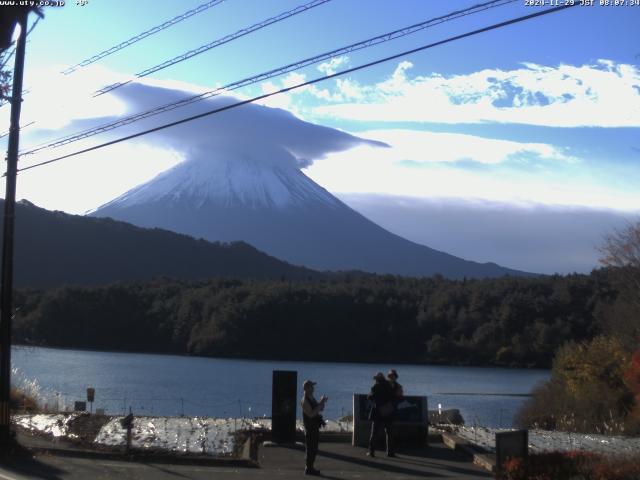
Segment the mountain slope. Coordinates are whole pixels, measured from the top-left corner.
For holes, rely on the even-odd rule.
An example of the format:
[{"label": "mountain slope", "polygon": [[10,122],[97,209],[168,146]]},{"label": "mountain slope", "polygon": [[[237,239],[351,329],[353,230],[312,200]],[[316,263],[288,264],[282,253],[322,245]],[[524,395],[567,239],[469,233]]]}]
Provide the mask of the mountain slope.
[{"label": "mountain slope", "polygon": [[[62,212],[51,212],[23,201],[16,205],[15,259],[14,275],[16,287],[50,287],[65,284],[97,284],[125,280],[144,280],[159,276],[168,276],[183,279],[200,279],[223,276],[245,278],[268,279],[317,277],[319,273],[303,268],[293,266],[267,255],[244,243],[217,244],[158,229],[145,229],[117,221],[66,214]],[[0,213],[3,212],[4,200],[0,200]]]},{"label": "mountain slope", "polygon": [[111,217],[145,227],[158,227],[207,239],[223,241],[242,240],[265,252],[292,263],[323,270],[355,270],[416,276],[428,276],[438,273],[450,278],[489,277],[526,274],[490,263],[482,264],[465,260],[409,241],[387,231],[357,213],[307,177],[297,167],[262,161],[252,156],[221,156],[218,151],[212,158],[200,158],[186,161],[92,212],[97,217]]}]

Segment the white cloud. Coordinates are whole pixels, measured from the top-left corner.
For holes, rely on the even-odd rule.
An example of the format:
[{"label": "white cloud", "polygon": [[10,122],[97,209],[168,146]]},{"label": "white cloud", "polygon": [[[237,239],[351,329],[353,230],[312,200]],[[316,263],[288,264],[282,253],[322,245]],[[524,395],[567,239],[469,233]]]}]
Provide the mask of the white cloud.
[{"label": "white cloud", "polygon": [[[262,99],[259,103],[262,105],[274,108],[280,108],[288,110],[294,110],[292,104],[292,100],[291,96],[287,95],[275,95]],[[261,83],[261,90],[263,94],[269,94],[277,91],[283,88],[270,81]]]},{"label": "white cloud", "polygon": [[417,164],[439,162],[455,162],[467,160],[484,164],[496,164],[508,161],[514,157],[527,155],[531,157],[562,162],[576,162],[576,158],[566,153],[563,149],[549,144],[539,143],[528,143],[480,137],[473,135],[410,130],[378,130],[363,132],[362,136],[382,141],[390,145],[392,149],[381,149],[371,153],[377,157],[385,158],[389,161],[406,160]]},{"label": "white cloud", "polygon": [[73,120],[99,117],[114,114],[123,114],[126,108],[125,104],[114,96],[104,95],[93,98],[93,93],[105,85],[128,80],[128,76],[115,73],[101,66],[93,66],[82,69],[70,77],[65,77],[60,74],[61,66],[55,66],[44,69],[31,69],[25,75],[25,81],[29,92],[25,96],[22,108],[22,125],[35,120],[39,129],[60,129],[66,126]]},{"label": "white cloud", "polygon": [[[487,69],[469,74],[445,76],[434,74],[409,78],[407,72],[413,65],[409,62],[401,62],[389,78],[376,84],[360,85],[349,83],[350,95],[343,95],[344,100],[334,101],[335,105],[324,105],[314,109],[315,114],[338,118],[362,121],[459,123],[479,123],[486,122],[513,123],[561,127],[595,126],[604,127],[640,127],[640,69],[635,66],[601,59],[594,64],[577,66],[563,64],[555,67],[526,63],[514,70]],[[336,88],[339,93],[344,91],[344,82]]]},{"label": "white cloud", "polygon": [[[303,74],[296,72],[291,72],[284,78],[282,82],[284,87],[288,88],[305,82],[307,77]],[[308,87],[300,87],[303,89]]]},{"label": "white cloud", "polygon": [[[100,117],[119,116],[134,113],[128,104],[119,97],[116,89],[111,93],[94,97],[94,93],[105,86],[135,80],[132,76],[116,72],[100,65],[91,65],[78,70],[71,75],[65,76],[59,73],[65,66],[56,65],[45,68],[28,68],[25,74],[25,81],[28,91],[24,98],[21,115],[21,123],[24,125],[32,121],[37,122],[32,129],[61,131],[73,121],[84,119],[95,119]],[[178,90],[192,94],[199,94],[212,89],[176,80],[158,80],[148,77],[134,81],[141,84]],[[2,108],[2,112],[6,117],[5,123],[8,129],[9,108]]]},{"label": "white cloud", "polygon": [[343,98],[346,99],[361,100],[365,98],[365,96],[357,82],[353,81],[349,79],[337,79],[336,81],[337,89],[339,93],[339,99]]},{"label": "white cloud", "polygon": [[33,169],[20,174],[17,184],[17,199],[24,198],[44,208],[61,210],[71,213],[81,214],[93,207],[103,204],[136,185],[149,181],[160,171],[168,169],[182,161],[183,157],[181,153],[163,147],[159,148],[149,144],[125,143],[68,159],[47,167]]},{"label": "white cloud", "polygon": [[[347,151],[331,154],[321,162],[316,162],[305,170],[307,175],[330,191],[338,193],[373,193],[424,198],[457,198],[509,203],[513,205],[527,205],[534,202],[546,205],[579,206],[593,208],[613,208],[625,211],[635,211],[640,203],[640,194],[609,187],[595,179],[579,175],[566,176],[547,172],[538,168],[522,169],[499,168],[515,156],[520,161],[551,163],[578,168],[576,160],[561,149],[550,144],[526,143],[482,138],[469,135],[398,130],[360,132],[361,137],[387,142],[392,148],[384,149],[360,146]],[[469,160],[481,168],[461,168],[451,162]]]},{"label": "white cloud", "polygon": [[[266,106],[286,109],[297,116],[302,118],[302,106],[297,104],[294,100],[296,95],[307,93],[316,98],[321,100],[334,102],[343,100],[343,96],[340,92],[332,93],[327,89],[321,89],[315,84],[311,84],[296,89],[292,91],[276,95],[260,100],[258,103]],[[261,91],[266,94],[275,92],[284,88],[290,88],[303,83],[307,80],[306,75],[296,72],[291,72],[281,80],[269,81],[261,83]]]},{"label": "white cloud", "polygon": [[317,68],[318,70],[326,75],[331,75],[335,73],[338,67],[342,66],[348,63],[349,60],[347,56],[336,57],[331,59],[327,62],[320,64]]}]

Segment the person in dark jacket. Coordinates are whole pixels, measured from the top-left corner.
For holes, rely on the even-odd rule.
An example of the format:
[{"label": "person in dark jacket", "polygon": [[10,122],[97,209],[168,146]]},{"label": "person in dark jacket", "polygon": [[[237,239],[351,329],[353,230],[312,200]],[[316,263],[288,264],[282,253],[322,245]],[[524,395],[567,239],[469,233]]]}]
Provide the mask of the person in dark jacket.
[{"label": "person in dark jacket", "polygon": [[375,382],[371,388],[368,398],[373,404],[369,418],[372,422],[371,435],[370,435],[368,456],[375,457],[375,441],[381,429],[384,429],[386,436],[387,456],[391,457],[395,456],[393,445],[392,418],[394,409],[393,402],[394,396],[390,385],[385,378],[383,372],[379,372],[373,377]]},{"label": "person in dark jacket", "polygon": [[387,378],[393,393],[393,401],[395,407],[401,401],[404,395],[403,389],[402,385],[397,382],[398,376],[396,369],[390,369],[387,375]]},{"label": "person in dark jacket", "polygon": [[314,387],[316,383],[310,380],[306,380],[303,384],[304,395],[301,401],[304,430],[305,432],[305,441],[306,463],[305,474],[310,475],[319,476],[321,471],[314,469],[314,464],[318,449],[319,439],[319,430],[324,422],[321,413],[323,411],[328,398],[324,394],[318,402],[314,396]]}]

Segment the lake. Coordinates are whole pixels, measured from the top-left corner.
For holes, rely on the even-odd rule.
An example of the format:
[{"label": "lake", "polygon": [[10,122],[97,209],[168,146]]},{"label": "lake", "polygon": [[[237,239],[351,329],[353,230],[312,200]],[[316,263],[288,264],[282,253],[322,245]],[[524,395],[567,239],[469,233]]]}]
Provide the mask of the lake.
[{"label": "lake", "polygon": [[392,367],[397,369],[406,395],[427,395],[430,410],[441,404],[443,409],[459,408],[468,426],[475,424],[499,427],[511,427],[514,414],[526,399],[520,394],[528,394],[536,384],[549,378],[549,370],[532,370],[472,367],[271,361],[224,359],[148,354],[84,351],[15,346],[12,351],[13,385],[22,385],[34,391],[50,408],[73,408],[74,400],[86,400],[86,387],[95,387],[95,402],[92,409],[102,408],[111,414],[121,414],[130,408],[137,415],[241,417],[270,416],[272,370],[294,370],[298,372],[298,387],[307,377],[317,382],[316,395],[326,394],[329,398],[324,417],[334,420],[352,411],[352,393],[367,393],[372,383],[372,376],[378,371],[386,372]]}]

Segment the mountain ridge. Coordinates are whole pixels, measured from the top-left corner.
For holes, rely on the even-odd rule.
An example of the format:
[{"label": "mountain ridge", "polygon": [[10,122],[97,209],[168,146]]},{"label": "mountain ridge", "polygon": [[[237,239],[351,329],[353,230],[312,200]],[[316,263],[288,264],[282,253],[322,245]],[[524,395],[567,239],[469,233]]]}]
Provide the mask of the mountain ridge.
[{"label": "mountain ridge", "polygon": [[[161,229],[146,229],[115,220],[90,217],[43,209],[23,200],[16,204],[14,279],[16,287],[46,288],[68,284],[94,285],[120,281],[149,280],[155,277],[164,276],[187,280],[208,279],[218,277],[234,277],[248,279],[296,279],[317,278],[323,274],[306,268],[292,265],[262,253],[244,242],[216,243]],[[0,208],[3,213],[4,200],[0,198]]]}]

